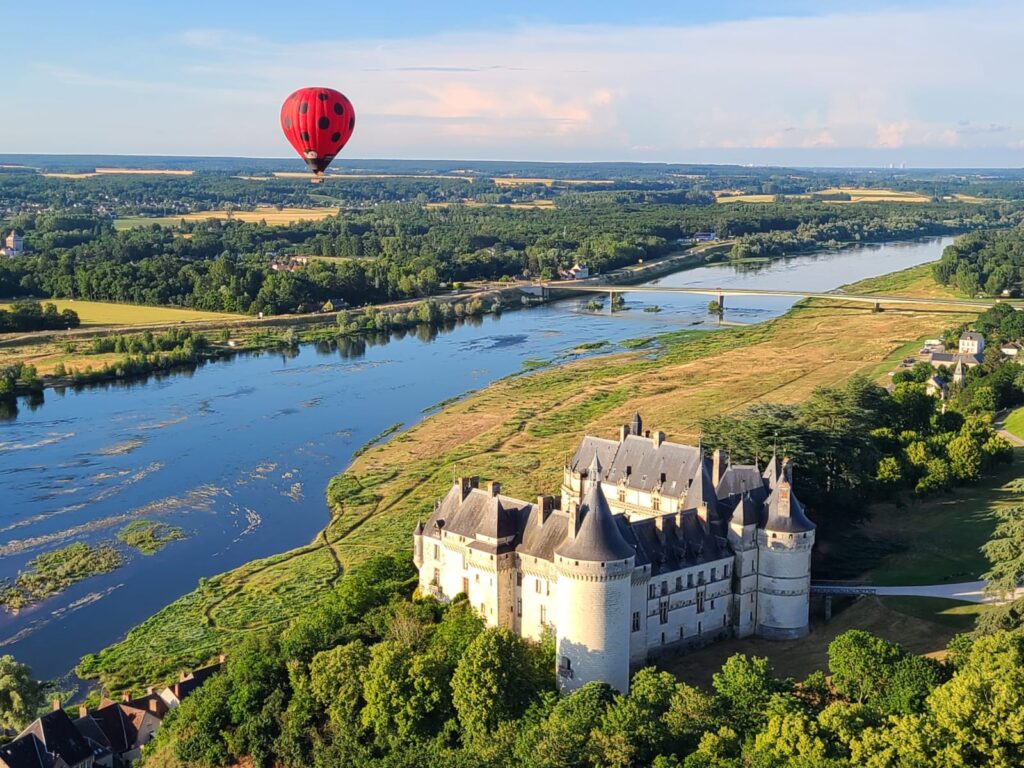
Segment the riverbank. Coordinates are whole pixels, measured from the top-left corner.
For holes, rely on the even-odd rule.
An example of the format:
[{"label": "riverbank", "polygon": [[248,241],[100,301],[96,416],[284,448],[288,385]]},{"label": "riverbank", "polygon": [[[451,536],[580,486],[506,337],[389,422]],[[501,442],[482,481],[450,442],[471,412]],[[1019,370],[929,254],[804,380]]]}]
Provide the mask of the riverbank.
[{"label": "riverbank", "polygon": [[[805,301],[777,319],[754,326],[707,331],[681,331],[660,335],[636,351],[586,359],[505,379],[449,405],[389,441],[362,454],[331,486],[332,517],[326,529],[309,545],[214,576],[131,631],[123,641],[84,659],[78,671],[115,689],[165,680],[179,667],[200,664],[248,632],[283,626],[298,609],[316,600],[337,581],[342,567],[381,552],[393,552],[409,546],[410,532],[459,473],[501,480],[508,493],[528,498],[557,488],[564,458],[584,433],[609,434],[637,408],[649,423],[679,441],[695,440],[698,421],[704,413],[737,409],[757,400],[800,401],[816,386],[837,384],[858,371],[878,374],[908,344],[972,315],[925,307],[876,313],[861,305]],[[884,289],[901,295],[952,296],[936,286],[926,265],[888,278]]]}]

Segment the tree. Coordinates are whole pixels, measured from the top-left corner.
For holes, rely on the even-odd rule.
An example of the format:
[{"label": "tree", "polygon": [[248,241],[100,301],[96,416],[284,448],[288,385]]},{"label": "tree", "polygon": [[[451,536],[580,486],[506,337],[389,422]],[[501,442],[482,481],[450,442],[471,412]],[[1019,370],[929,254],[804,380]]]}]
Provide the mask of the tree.
[{"label": "tree", "polygon": [[358,716],[363,700],[363,681],[370,663],[370,652],[361,641],[357,640],[338,646],[330,650],[321,652],[314,656],[309,668],[309,684],[311,694],[337,726],[359,728]]},{"label": "tree", "polygon": [[628,694],[617,696],[605,714],[600,726],[594,735],[594,741],[601,758],[598,762],[602,765],[624,767],[649,764],[657,754],[668,750],[670,732],[664,720],[672,705],[677,685],[674,676],[666,672],[658,672],[652,668],[644,668],[633,676]]},{"label": "tree", "polygon": [[530,671],[534,668],[527,642],[506,628],[489,628],[480,633],[469,645],[452,678],[452,701],[467,741],[471,743],[483,739],[497,728],[500,723],[516,719],[524,713],[539,689]]},{"label": "tree", "polygon": [[[1012,595],[1020,584],[1024,582],[1024,505],[1016,505],[1011,507],[997,508],[995,512],[998,521],[990,538],[982,547],[982,551],[990,563],[990,567],[983,577],[988,583],[988,590],[999,596]],[[1021,615],[1024,615],[1024,604],[1021,604]],[[993,610],[1007,613],[997,607]],[[1014,602],[1009,608],[1016,610]]]},{"label": "tree", "polygon": [[901,648],[862,630],[850,630],[835,638],[828,646],[828,662],[833,685],[838,692],[857,703],[863,703],[880,693],[888,682],[895,665],[904,655]]},{"label": "tree", "polygon": [[962,432],[950,441],[947,447],[950,468],[954,477],[959,480],[967,482],[973,482],[979,478],[982,470],[983,458],[981,447],[971,436]]},{"label": "tree", "polygon": [[533,732],[532,737],[520,746],[517,757],[521,764],[529,768],[583,768],[592,764],[592,732],[597,728],[614,696],[614,691],[605,683],[592,681],[570,694],[559,699],[546,718],[540,720]]},{"label": "tree", "polygon": [[789,686],[774,677],[774,671],[768,659],[764,657],[749,657],[742,654],[737,654],[727,659],[720,672],[713,674],[712,685],[716,693],[723,703],[732,721],[740,732],[752,731],[762,719],[764,710],[773,695],[786,690]]},{"label": "tree", "polygon": [[30,667],[16,661],[12,655],[0,656],[0,735],[20,731],[28,721],[32,720],[45,701],[44,685],[32,678]]}]

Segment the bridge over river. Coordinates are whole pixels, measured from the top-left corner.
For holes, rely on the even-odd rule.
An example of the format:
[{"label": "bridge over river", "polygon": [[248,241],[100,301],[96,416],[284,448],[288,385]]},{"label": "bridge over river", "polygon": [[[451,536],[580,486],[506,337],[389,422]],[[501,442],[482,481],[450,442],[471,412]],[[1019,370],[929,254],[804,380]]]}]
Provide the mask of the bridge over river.
[{"label": "bridge over river", "polygon": [[716,299],[724,309],[726,297],[755,296],[771,296],[824,299],[838,301],[870,304],[879,309],[884,305],[938,306],[971,309],[981,311],[991,308],[995,303],[1008,303],[1017,310],[1024,309],[1024,303],[999,300],[977,300],[931,297],[916,297],[882,294],[850,294],[839,291],[820,292],[791,290],[691,287],[676,287],[645,284],[628,285],[563,282],[545,284],[549,287],[576,292],[608,294],[610,298],[619,293],[633,292],[705,295]]}]

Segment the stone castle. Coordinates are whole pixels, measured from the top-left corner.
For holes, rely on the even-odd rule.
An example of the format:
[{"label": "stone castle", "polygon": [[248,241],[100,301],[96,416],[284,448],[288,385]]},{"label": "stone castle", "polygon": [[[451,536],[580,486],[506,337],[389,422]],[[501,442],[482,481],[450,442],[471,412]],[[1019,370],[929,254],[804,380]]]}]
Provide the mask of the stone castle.
[{"label": "stone castle", "polygon": [[638,413],[615,440],[586,436],[564,471],[560,499],[543,495],[531,503],[504,495],[496,481],[480,485],[476,478],[460,478],[414,534],[414,556],[421,592],[445,600],[464,593],[489,626],[507,627],[525,638],[538,639],[551,630],[556,638],[558,683],[565,692],[596,679],[625,693],[632,671],[664,649],[698,646],[726,636],[784,639],[799,637],[808,631],[811,552],[816,530],[792,490],[792,464],[773,455],[764,471],[756,465],[732,464],[720,449],[708,458],[700,448],[667,442],[662,432],[645,432]]}]

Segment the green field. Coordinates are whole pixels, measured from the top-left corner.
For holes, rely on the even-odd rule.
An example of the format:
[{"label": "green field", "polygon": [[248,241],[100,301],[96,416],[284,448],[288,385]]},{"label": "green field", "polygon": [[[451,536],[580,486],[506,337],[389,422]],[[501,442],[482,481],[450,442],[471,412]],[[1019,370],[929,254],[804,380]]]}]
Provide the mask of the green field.
[{"label": "green field", "polygon": [[[250,318],[242,315],[176,308],[61,299],[42,299],[42,303],[55,303],[59,311],[70,308],[77,313],[83,326],[99,326],[114,325],[123,326],[182,323],[217,320],[233,321]],[[9,306],[10,302],[0,302],[0,309]]]},{"label": "green field", "polygon": [[1015,410],[1008,415],[1004,423],[1004,428],[1009,432],[1019,438],[1024,439],[1024,407]]}]

